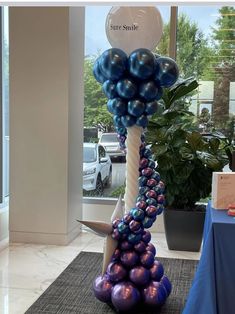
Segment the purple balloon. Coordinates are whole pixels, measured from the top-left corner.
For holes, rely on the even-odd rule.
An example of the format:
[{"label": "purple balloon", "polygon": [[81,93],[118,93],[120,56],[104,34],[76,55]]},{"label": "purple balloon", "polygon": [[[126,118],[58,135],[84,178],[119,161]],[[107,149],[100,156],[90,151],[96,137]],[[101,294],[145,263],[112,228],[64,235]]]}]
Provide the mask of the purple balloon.
[{"label": "purple balloon", "polygon": [[128,234],[122,234],[121,236],[121,240],[126,240],[128,238]]},{"label": "purple balloon", "polygon": [[111,301],[111,295],[113,287],[113,284],[109,281],[107,276],[98,276],[93,283],[93,290],[96,297],[98,299],[102,302],[106,302],[106,303]]},{"label": "purple balloon", "polygon": [[150,242],[151,238],[151,235],[149,231],[147,230],[146,229],[143,233],[142,238],[142,240],[146,243]]},{"label": "purple balloon", "polygon": [[125,251],[128,250],[129,250],[134,246],[126,240],[125,240],[121,242],[120,246],[121,250]]},{"label": "purple balloon", "polygon": [[[141,173],[142,173],[143,176],[150,177],[152,175],[153,171],[153,169],[148,167],[146,168],[144,168]],[[150,180],[149,178],[148,182]]]},{"label": "purple balloon", "polygon": [[133,250],[127,250],[129,251],[122,252],[121,257],[121,262],[122,262],[124,266],[129,267],[129,268],[136,265],[138,263],[139,259],[139,257],[137,253]]},{"label": "purple balloon", "polygon": [[157,194],[154,190],[150,190],[146,193],[146,197],[149,198],[157,198]]},{"label": "purple balloon", "polygon": [[108,266],[107,270],[107,274],[110,281],[115,282],[121,281],[122,280],[126,277],[127,273],[126,269],[123,267],[121,263],[117,262],[111,262]]},{"label": "purple balloon", "polygon": [[139,235],[139,239],[136,243],[140,241],[141,239],[142,234],[144,230],[143,226],[142,225],[139,227],[140,228],[132,232],[135,233],[133,234]]},{"label": "purple balloon", "polygon": [[129,213],[127,214],[125,214],[123,218],[123,222],[127,224],[129,224],[133,219],[132,215]]},{"label": "purple balloon", "polygon": [[149,270],[142,266],[137,266],[130,270],[129,276],[132,282],[138,286],[142,286],[147,284],[150,280],[150,272]]},{"label": "purple balloon", "polygon": [[169,296],[169,294],[170,294],[172,290],[172,286],[170,281],[169,280],[167,276],[163,275],[163,278],[162,276],[161,282],[165,288],[167,293],[167,296]]},{"label": "purple balloon", "polygon": [[159,181],[158,185],[162,188],[160,189],[165,189],[165,185],[163,181]]},{"label": "purple balloon", "polygon": [[112,261],[115,261],[119,259],[121,255],[121,250],[119,248],[115,249],[115,250],[112,257]]},{"label": "purple balloon", "polygon": [[153,218],[151,217],[156,217],[158,210],[156,206],[150,205],[146,208],[146,213],[148,217]]},{"label": "purple balloon", "polygon": [[163,194],[159,194],[161,195],[158,195],[157,200],[159,204],[163,204],[165,200],[165,196]]},{"label": "purple balloon", "polygon": [[147,158],[141,158],[141,159],[139,164],[141,169],[142,167],[142,169],[146,167],[147,167],[148,163],[149,162]]},{"label": "purple balloon", "polygon": [[146,249],[146,244],[142,241],[141,241],[135,245],[134,248],[138,253],[143,253]]},{"label": "purple balloon", "polygon": [[148,243],[147,248],[146,246],[146,250],[152,252],[152,253],[155,257],[156,252],[156,248],[155,247],[152,243]]},{"label": "purple balloon", "polygon": [[140,201],[136,203],[136,207],[144,210],[147,206],[146,202],[142,200],[143,201]]},{"label": "purple balloon", "polygon": [[131,232],[128,236],[128,241],[134,245],[138,243],[141,240],[142,236],[142,228],[138,229],[138,232],[132,233]]},{"label": "purple balloon", "polygon": [[164,206],[159,204],[158,206],[157,204],[157,215],[159,215],[163,212],[164,208]]},{"label": "purple balloon", "polygon": [[120,219],[117,219],[113,220],[112,224],[113,228],[117,228],[118,224],[122,221]]},{"label": "purple balloon", "polygon": [[140,300],[140,293],[138,289],[130,282],[126,281],[128,282],[121,282],[115,285],[112,291],[111,298],[113,304],[116,309],[120,311],[126,311],[130,310],[135,307]]},{"label": "purple balloon", "polygon": [[133,220],[129,223],[129,227],[132,232],[134,232],[138,230],[141,226],[141,222],[134,220]]},{"label": "purple balloon", "polygon": [[152,281],[148,286],[143,289],[142,294],[143,299],[146,304],[152,306],[160,306],[164,304],[166,300],[167,296],[167,295],[166,291],[164,287],[161,283],[154,281]]},{"label": "purple balloon", "polygon": [[116,240],[117,240],[121,239],[121,235],[118,230],[119,229],[115,228],[112,233],[112,238]]},{"label": "purple balloon", "polygon": [[140,261],[143,266],[147,268],[153,267],[152,266],[154,262],[154,256],[152,252],[148,251],[147,251],[143,253],[142,253],[140,257]]},{"label": "purple balloon", "polygon": [[160,281],[164,273],[164,269],[161,263],[160,262],[155,260],[153,265],[150,269],[150,272],[152,280],[156,281]]},{"label": "purple balloon", "polygon": [[157,185],[157,181],[155,179],[151,178],[147,181],[147,186],[151,188],[156,186]]}]

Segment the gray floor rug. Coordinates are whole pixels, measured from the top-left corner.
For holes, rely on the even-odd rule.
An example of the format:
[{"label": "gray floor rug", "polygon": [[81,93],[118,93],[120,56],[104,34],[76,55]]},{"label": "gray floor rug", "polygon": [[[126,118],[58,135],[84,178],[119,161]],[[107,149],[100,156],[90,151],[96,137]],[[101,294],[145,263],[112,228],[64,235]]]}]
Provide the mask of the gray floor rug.
[{"label": "gray floor rug", "polygon": [[[26,312],[26,314],[37,314],[41,313],[56,314],[54,313],[65,314],[77,313],[86,314],[109,314],[116,312],[106,304],[98,301],[94,296],[92,290],[92,283],[96,276],[100,274],[102,262],[102,254],[98,253],[81,252],[61,274]],[[173,286],[173,290],[165,305],[161,309],[160,311],[139,308],[132,313],[137,314],[150,314],[154,313],[169,314],[181,314],[191,285],[198,261],[192,260],[174,259],[162,258],[156,258],[163,263],[165,272],[171,281]]]}]

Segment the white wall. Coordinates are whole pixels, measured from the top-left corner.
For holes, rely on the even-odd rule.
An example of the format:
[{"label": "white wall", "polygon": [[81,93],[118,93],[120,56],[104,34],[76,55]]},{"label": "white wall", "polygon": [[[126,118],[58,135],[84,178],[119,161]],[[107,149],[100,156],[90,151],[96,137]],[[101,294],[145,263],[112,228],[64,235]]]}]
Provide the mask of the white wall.
[{"label": "white wall", "polygon": [[82,153],[83,131],[82,127],[83,107],[83,80],[84,32],[84,8],[52,7],[10,7],[9,12],[10,46],[10,229],[10,241],[37,242],[42,243],[65,244],[78,234],[80,228],[75,219],[81,217],[82,191]]},{"label": "white wall", "polygon": [[8,227],[9,215],[8,208],[4,209],[0,209],[0,243],[7,238],[8,238]]}]

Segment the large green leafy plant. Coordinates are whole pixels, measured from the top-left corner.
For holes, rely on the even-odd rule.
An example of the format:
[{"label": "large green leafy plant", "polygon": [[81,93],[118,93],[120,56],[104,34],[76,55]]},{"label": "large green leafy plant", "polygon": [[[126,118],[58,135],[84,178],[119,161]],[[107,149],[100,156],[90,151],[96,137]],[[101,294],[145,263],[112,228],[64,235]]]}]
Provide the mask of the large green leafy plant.
[{"label": "large green leafy plant", "polygon": [[179,83],[171,89],[166,89],[162,101],[162,114],[157,114],[153,116],[148,126],[147,141],[151,144],[157,164],[157,169],[166,185],[166,190],[167,208],[182,209],[195,209],[195,203],[209,195],[211,191],[212,175],[213,171],[222,171],[224,165],[228,163],[228,159],[225,150],[228,145],[226,139],[222,139],[216,134],[205,137],[198,130],[197,118],[193,113],[189,111],[189,97],[198,86],[198,83],[194,80],[189,79]]}]

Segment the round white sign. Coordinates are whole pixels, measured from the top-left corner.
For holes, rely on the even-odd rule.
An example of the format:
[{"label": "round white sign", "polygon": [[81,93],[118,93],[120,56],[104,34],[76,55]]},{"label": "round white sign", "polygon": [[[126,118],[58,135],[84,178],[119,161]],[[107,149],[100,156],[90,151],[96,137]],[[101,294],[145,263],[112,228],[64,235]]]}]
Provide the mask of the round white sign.
[{"label": "round white sign", "polygon": [[146,48],[150,50],[155,49],[161,38],[163,29],[163,25],[161,15],[158,9],[154,7],[112,7],[106,19],[106,34],[109,41],[112,47],[119,48],[123,50],[128,54],[134,50],[138,48]]}]

